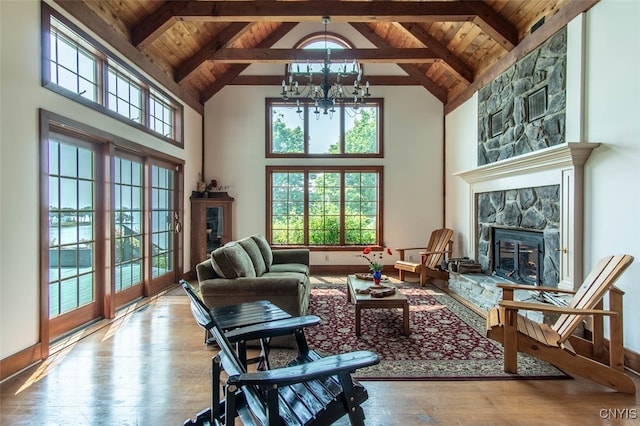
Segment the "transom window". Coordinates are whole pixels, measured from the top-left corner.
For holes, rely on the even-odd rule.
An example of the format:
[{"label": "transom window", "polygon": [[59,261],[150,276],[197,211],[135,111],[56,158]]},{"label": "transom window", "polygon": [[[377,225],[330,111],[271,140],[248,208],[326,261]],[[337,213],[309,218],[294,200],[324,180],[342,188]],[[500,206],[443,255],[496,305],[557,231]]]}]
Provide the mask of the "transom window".
[{"label": "transom window", "polygon": [[149,125],[151,129],[169,138],[173,131],[174,112],[169,99],[165,97],[157,91],[152,90],[150,98],[150,121]]},{"label": "transom window", "polygon": [[108,67],[108,99],[107,104],[109,109],[133,121],[140,123],[142,122],[142,88],[131,78],[124,73],[117,70],[112,67]]},{"label": "transom window", "polygon": [[60,94],[136,127],[160,137],[172,143],[181,145],[183,140],[182,129],[182,106],[128,65],[118,59],[102,46],[43,3],[42,8],[45,23],[42,30],[43,54],[42,78],[44,86]]},{"label": "transom window", "polygon": [[98,95],[98,74],[99,64],[98,60],[90,50],[82,46],[79,41],[73,40],[58,29],[63,25],[52,19],[50,51],[50,81],[55,84],[63,88],[73,92],[86,99],[93,102],[99,102]]},{"label": "transom window", "polygon": [[382,184],[383,172],[382,167],[324,167],[320,166],[300,167],[267,167],[268,194],[266,199],[271,201],[267,207],[269,220],[266,230],[273,245],[344,246],[381,245],[382,203]]}]

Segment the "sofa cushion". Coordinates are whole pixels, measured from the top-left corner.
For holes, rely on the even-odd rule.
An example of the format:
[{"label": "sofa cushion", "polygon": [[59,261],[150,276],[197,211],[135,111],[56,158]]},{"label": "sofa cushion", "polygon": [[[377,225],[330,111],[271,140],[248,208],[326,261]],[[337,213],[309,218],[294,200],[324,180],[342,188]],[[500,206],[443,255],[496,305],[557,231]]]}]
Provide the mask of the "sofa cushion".
[{"label": "sofa cushion", "polygon": [[267,268],[262,254],[260,249],[254,239],[250,237],[248,237],[237,241],[244,249],[247,253],[251,259],[252,263],[254,267],[256,276],[260,276],[267,272]]},{"label": "sofa cushion", "polygon": [[299,273],[303,274],[307,276],[309,275],[309,269],[307,265],[295,263],[287,263],[283,264],[273,264],[271,267],[270,272],[282,272]]},{"label": "sofa cushion", "polygon": [[234,241],[227,244],[215,250],[211,253],[211,263],[216,273],[222,277],[230,279],[240,277],[256,277],[256,273],[250,257],[241,245]]},{"label": "sofa cushion", "polygon": [[261,252],[266,266],[266,270],[269,271],[273,262],[273,256],[271,248],[268,243],[266,239],[263,235],[259,234],[255,234],[250,237],[255,241]]}]

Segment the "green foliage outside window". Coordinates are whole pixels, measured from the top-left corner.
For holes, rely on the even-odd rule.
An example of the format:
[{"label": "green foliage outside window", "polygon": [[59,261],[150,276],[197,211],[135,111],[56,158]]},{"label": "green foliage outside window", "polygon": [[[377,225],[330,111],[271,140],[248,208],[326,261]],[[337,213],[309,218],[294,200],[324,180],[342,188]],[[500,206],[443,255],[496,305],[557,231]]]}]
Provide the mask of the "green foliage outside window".
[{"label": "green foliage outside window", "polygon": [[[271,177],[272,185],[272,243],[277,244],[304,244],[305,212],[308,232],[308,245],[341,245],[343,240],[345,245],[369,245],[377,243],[377,218],[379,206],[378,193],[378,173],[365,171],[330,171],[322,172],[313,171],[309,172],[274,172]],[[341,226],[344,221],[344,239],[341,239]],[[344,181],[344,201],[340,198]],[[305,205],[305,192],[309,196]],[[306,187],[304,184],[305,174],[307,178]]]},{"label": "green foliage outside window", "polygon": [[304,135],[302,130],[299,126],[292,128],[288,128],[284,120],[284,115],[274,110],[272,120],[272,151],[278,153],[304,153]]},{"label": "green foliage outside window", "polygon": [[[378,220],[380,205],[379,192],[380,172],[378,167],[367,170],[354,170],[347,167],[327,167],[323,169],[301,167],[293,170],[274,170],[271,174],[271,240],[273,244],[330,246],[349,245],[373,245],[378,243]],[[316,140],[335,134],[327,129],[332,126],[340,126],[340,119],[336,117],[331,120],[317,123],[313,114],[307,128],[310,133],[307,138],[315,141],[313,147],[305,149],[304,119],[291,112],[291,108],[275,104],[270,105],[271,127],[271,153],[302,154],[311,150],[318,152],[323,144]],[[378,104],[360,108],[359,114],[352,119],[345,121],[343,144],[338,140],[327,145],[324,152],[338,156],[342,154],[377,154],[380,150],[378,143]]]}]

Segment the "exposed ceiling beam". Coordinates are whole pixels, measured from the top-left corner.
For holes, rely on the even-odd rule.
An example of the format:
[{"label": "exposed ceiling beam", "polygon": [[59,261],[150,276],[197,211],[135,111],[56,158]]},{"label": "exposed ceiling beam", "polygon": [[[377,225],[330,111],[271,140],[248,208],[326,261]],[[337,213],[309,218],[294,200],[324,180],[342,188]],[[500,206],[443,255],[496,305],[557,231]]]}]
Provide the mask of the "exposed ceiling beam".
[{"label": "exposed ceiling beam", "polygon": [[515,48],[502,57],[501,59],[476,77],[475,81],[459,93],[455,94],[449,101],[445,103],[444,113],[446,115],[453,111],[467,100],[472,97],[475,92],[488,84],[501,74],[507,70],[518,61],[536,49],[550,37],[564,27],[578,15],[585,12],[601,0],[581,0],[583,1],[568,2],[559,12],[548,18],[540,28],[526,38]]},{"label": "exposed ceiling beam", "polygon": [[413,2],[379,1],[374,2],[310,1],[196,1],[179,1],[173,0],[167,2],[135,28],[135,43],[146,39],[157,33],[173,19],[168,16],[174,12],[175,19],[208,22],[221,21],[244,22],[267,21],[272,22],[320,22],[323,16],[329,16],[333,21],[352,22],[455,22],[466,21],[473,22],[479,26],[508,50],[519,43],[517,29],[485,3],[477,1],[435,1]]},{"label": "exposed ceiling beam", "polygon": [[408,32],[411,36],[431,50],[442,59],[445,65],[453,72],[468,83],[471,83],[474,79],[474,70],[450,51],[439,41],[429,34],[423,27],[418,24],[408,23],[396,24],[401,28]]},{"label": "exposed ceiling beam", "polygon": [[[303,62],[307,61],[315,63],[323,62],[326,57],[326,49],[286,49],[252,48],[247,49],[233,48],[219,49],[210,55],[211,60],[223,63],[276,63]],[[330,55],[332,61],[345,64],[350,71],[354,60],[364,63],[432,63],[440,58],[427,48],[408,48],[404,49],[392,48],[375,48],[371,49],[339,49],[331,50]]]},{"label": "exposed ceiling beam", "polygon": [[[398,66],[405,71],[408,75],[416,80],[419,84],[423,86],[431,93],[442,102],[446,104],[447,98],[447,92],[430,79],[421,69],[414,65],[406,64],[399,64]],[[374,45],[380,48],[391,48],[388,42],[371,30],[368,25],[364,23],[352,22],[351,25]],[[371,3],[375,5],[380,3]]]},{"label": "exposed ceiling beam", "polygon": [[[280,89],[280,86],[283,79],[282,75],[278,76],[274,75],[263,76],[251,75],[240,75],[228,84],[233,85],[242,85],[253,86],[257,85],[266,86],[277,86],[276,89]],[[416,80],[408,76],[376,76],[365,75],[362,79],[368,81],[373,86],[415,86],[420,84]]]},{"label": "exposed ceiling beam", "polygon": [[483,30],[488,35],[498,42],[504,48],[508,51],[512,50],[519,42],[517,29],[506,19],[492,9],[488,4],[483,1],[470,1],[468,7],[475,12],[475,17],[472,21]]},{"label": "exposed ceiling beam", "polygon": [[185,1],[170,1],[165,3],[149,15],[142,20],[142,22],[132,28],[130,32],[131,43],[139,49],[143,49],[155,39],[170,28],[176,21],[176,16],[181,15],[181,10],[185,8],[189,2]]},{"label": "exposed ceiling beam", "polygon": [[[228,70],[214,81],[211,85],[204,89],[201,93],[200,99],[203,104],[226,85],[231,83],[241,72],[249,66],[248,64],[231,65]],[[295,27],[298,23],[284,22],[255,47],[260,48],[269,48]]]},{"label": "exposed ceiling beam", "polygon": [[229,45],[239,37],[249,30],[254,25],[250,23],[231,23],[219,33],[201,49],[192,56],[187,59],[175,69],[174,76],[175,81],[179,83],[189,76],[193,72],[213,54],[217,51]]}]

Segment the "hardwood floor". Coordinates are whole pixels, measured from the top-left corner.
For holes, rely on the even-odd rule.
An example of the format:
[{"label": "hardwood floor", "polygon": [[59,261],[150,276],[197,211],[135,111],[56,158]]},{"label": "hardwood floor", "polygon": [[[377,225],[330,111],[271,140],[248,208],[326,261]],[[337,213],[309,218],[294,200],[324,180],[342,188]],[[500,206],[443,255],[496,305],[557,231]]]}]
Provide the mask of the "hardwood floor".
[{"label": "hardwood floor", "polygon": [[[66,347],[41,364],[34,366],[0,384],[0,425],[179,425],[210,404],[209,362],[216,351],[203,343],[204,335],[191,316],[187,298],[183,296],[162,296],[90,334],[86,331],[80,340],[70,338],[65,342]],[[383,382],[364,382],[370,397],[365,406],[367,425],[536,424],[640,424],[640,397],[616,393],[582,379],[562,380]],[[636,379],[636,386],[640,389],[640,380]]]}]

